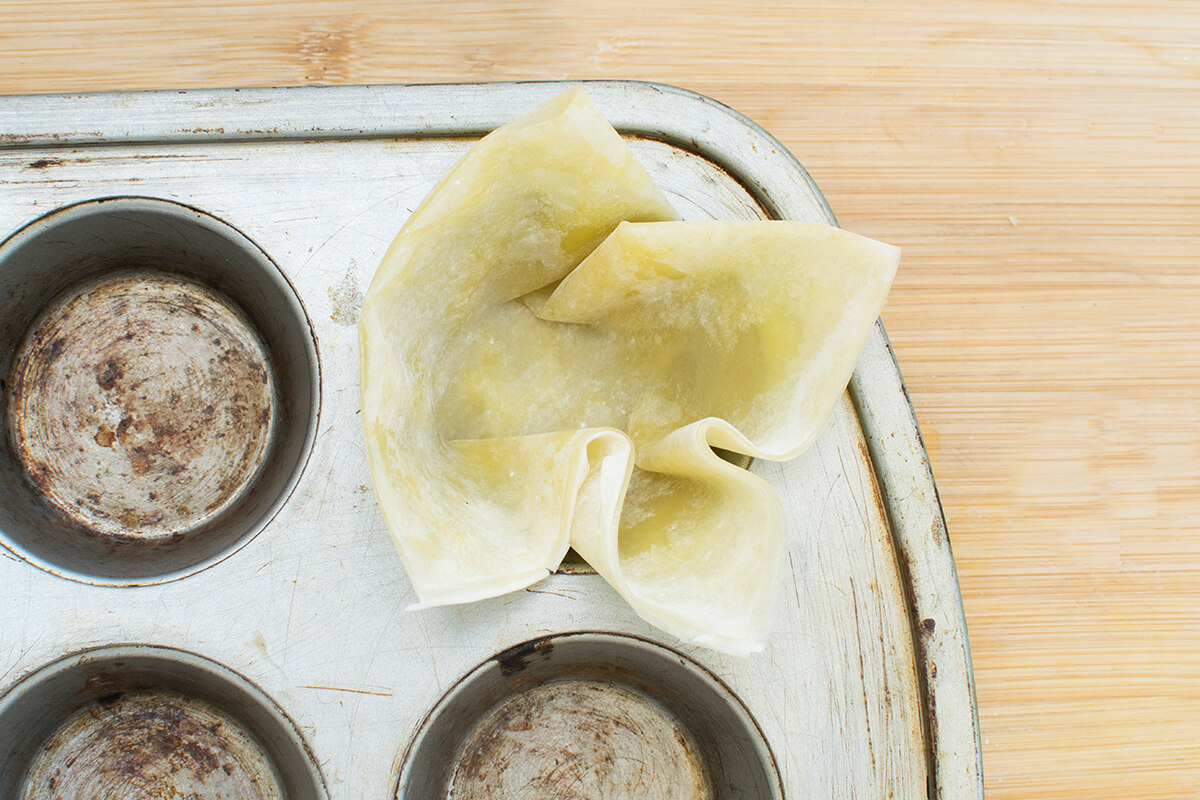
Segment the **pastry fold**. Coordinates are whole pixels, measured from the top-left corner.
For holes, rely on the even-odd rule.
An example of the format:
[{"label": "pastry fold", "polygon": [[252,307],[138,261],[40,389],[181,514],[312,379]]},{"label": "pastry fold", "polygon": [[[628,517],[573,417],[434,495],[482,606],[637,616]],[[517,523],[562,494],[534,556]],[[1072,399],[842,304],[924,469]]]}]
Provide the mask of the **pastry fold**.
[{"label": "pastry fold", "polygon": [[741,655],[765,644],[786,545],[780,502],[764,480],[718,456],[713,448],[769,459],[792,459],[813,441],[843,390],[883,303],[899,258],[895,248],[826,226],[789,222],[683,222],[616,133],[579,89],[575,89],[482,139],[446,176],[400,231],[370,285],[360,322],[360,385],[369,464],[379,504],[422,606],[468,602],[528,586],[553,570],[571,545],[649,622],[682,639]]}]

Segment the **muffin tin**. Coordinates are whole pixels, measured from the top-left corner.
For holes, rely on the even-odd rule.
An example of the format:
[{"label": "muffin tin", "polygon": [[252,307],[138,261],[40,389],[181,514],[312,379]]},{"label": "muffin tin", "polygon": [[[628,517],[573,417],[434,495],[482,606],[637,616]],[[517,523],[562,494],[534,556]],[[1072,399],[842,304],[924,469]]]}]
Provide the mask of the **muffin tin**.
[{"label": "muffin tin", "polygon": [[[794,462],[752,464],[782,495],[791,535],[786,584],[767,651],[743,660],[681,644],[640,621],[604,582],[576,562],[525,591],[469,605],[406,612],[415,599],[371,493],[358,415],[356,316],[374,267],[408,215],[475,138],[566,87],[541,83],[272,89],[0,98],[0,378],[0,556],[0,800],[73,793],[75,786],[168,786],[180,796],[317,799],[564,796],[742,798],[982,796],[978,735],[961,603],[937,496],[911,409],[881,326],[868,345],[847,393],[815,447]],[[833,223],[833,216],[801,166],[767,134],[725,106],[680,89],[632,82],[596,82],[587,89],[686,218],[790,218]]]}]

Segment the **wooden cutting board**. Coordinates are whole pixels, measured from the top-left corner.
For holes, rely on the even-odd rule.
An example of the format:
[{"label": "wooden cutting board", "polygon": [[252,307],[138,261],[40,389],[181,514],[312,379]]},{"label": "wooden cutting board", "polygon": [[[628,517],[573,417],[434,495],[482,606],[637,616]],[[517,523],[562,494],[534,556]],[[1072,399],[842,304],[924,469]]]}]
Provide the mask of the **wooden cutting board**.
[{"label": "wooden cutting board", "polygon": [[680,84],[733,105],[779,137],[814,175],[844,227],[903,246],[903,265],[883,316],[916,407],[939,484],[956,556],[975,664],[989,798],[1196,798],[1200,791],[1200,271],[1200,6],[1189,3],[832,3],[609,3],[265,2],[194,6],[181,0],[0,4],[0,93],[299,84],[612,77]]}]

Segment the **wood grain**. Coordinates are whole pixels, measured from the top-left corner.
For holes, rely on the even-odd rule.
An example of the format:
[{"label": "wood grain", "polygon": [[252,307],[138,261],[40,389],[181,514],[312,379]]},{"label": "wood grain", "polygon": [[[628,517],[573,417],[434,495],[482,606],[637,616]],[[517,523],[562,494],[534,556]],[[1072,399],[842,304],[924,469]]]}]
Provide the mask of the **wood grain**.
[{"label": "wood grain", "polygon": [[811,171],[845,227],[903,246],[904,260],[884,318],[913,397],[939,483],[956,555],[974,654],[989,798],[1196,798],[1200,792],[1200,216],[1200,6],[1188,3],[1048,2],[788,4],[694,3],[460,3],[306,2],[208,3],[121,0],[117,2],[0,3],[0,93],[298,84],[608,77],[659,80],[704,92],[743,111],[781,139]]}]

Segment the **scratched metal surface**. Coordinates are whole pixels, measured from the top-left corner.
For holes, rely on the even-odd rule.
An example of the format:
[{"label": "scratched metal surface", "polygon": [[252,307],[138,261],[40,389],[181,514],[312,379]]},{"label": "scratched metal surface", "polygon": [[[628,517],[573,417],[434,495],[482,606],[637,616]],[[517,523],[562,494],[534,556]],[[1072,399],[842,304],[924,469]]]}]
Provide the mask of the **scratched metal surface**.
[{"label": "scratched metal surface", "polygon": [[[557,574],[525,591],[470,605],[405,612],[414,598],[371,493],[358,416],[356,314],[374,268],[403,221],[475,137],[562,90],[562,84],[347,87],[0,98],[0,237],[62,205],[113,195],[151,196],[187,203],[234,225],[270,255],[294,284],[314,326],[321,362],[321,417],[311,456],[293,495],[261,533],[225,560],[181,580],[141,587],[95,586],[58,577],[0,551],[0,690],[67,652],[115,642],[145,642],[190,650],[230,667],[262,688],[302,730],[335,800],[391,797],[406,745],[425,714],[456,680],[493,654],[538,634],[584,629],[629,632],[679,648],[677,643],[640,621],[602,580],[590,574]],[[960,596],[932,476],[893,356],[880,326],[864,353],[850,388],[815,447],[793,463],[753,465],[783,496],[790,532],[788,577],[767,651],[746,660],[680,647],[727,682],[756,718],[773,751],[788,798],[982,797],[978,733]],[[734,112],[688,92],[639,83],[592,83],[590,93],[687,219],[780,217],[832,222],[832,214],[798,163],[767,135]]]}]

